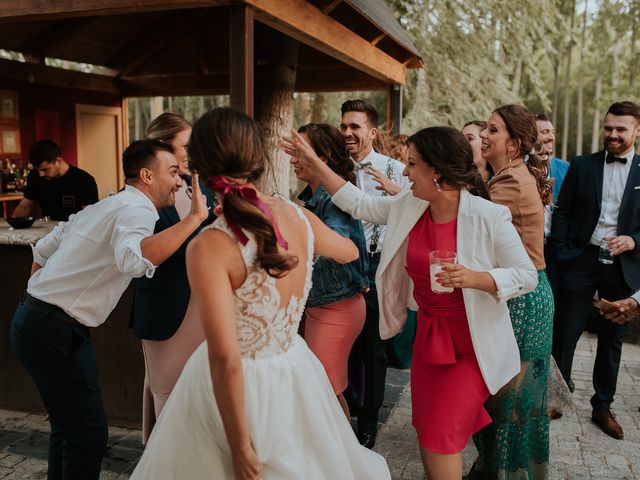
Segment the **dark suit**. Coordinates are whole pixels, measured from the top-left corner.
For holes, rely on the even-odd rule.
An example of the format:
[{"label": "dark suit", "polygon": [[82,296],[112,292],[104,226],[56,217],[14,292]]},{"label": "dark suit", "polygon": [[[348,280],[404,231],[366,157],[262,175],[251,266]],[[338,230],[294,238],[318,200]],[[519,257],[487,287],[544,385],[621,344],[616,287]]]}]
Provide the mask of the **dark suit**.
[{"label": "dark suit", "polygon": [[[554,333],[553,355],[565,379],[570,379],[575,348],[586,322],[595,292],[609,300],[618,300],[629,296],[640,287],[640,189],[634,188],[640,185],[640,157],[635,155],[631,164],[619,210],[617,229],[617,235],[629,235],[635,240],[635,249],[616,256],[612,265],[605,265],[598,261],[598,247],[589,243],[598,223],[602,204],[605,151],[589,155],[576,157],[567,172],[552,220],[552,228],[549,240],[558,266],[560,284]],[[623,337],[626,327],[601,318],[598,331],[598,345],[593,375],[595,394],[590,401],[595,410],[608,410],[615,394]]]},{"label": "dark suit", "polygon": [[[135,280],[136,290],[132,310],[131,322],[134,333],[138,338],[148,340],[166,340],[175,334],[182,322],[189,302],[190,292],[186,271],[185,256],[187,244],[197,235],[202,228],[216,220],[213,211],[214,201],[212,192],[200,181],[201,192],[207,197],[207,204],[211,209],[210,215],[192,235],[183,243],[179,249],[157,268],[152,278],[142,277]],[[160,232],[176,224],[181,220],[175,207],[171,206],[159,210],[159,218],[156,223],[154,233]],[[186,176],[182,179],[191,186],[191,177]]]}]

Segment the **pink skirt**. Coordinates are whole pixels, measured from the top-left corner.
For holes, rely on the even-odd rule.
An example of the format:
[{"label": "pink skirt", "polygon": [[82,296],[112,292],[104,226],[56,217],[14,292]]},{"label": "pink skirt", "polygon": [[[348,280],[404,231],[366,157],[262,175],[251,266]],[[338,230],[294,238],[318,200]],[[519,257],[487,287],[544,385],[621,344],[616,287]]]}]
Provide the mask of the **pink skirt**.
[{"label": "pink skirt", "polygon": [[146,443],[158,417],[170,395],[187,361],[196,349],[205,339],[204,331],[199,318],[190,303],[181,325],[173,336],[163,341],[141,340],[145,363],[145,371],[143,399],[142,443]]},{"label": "pink skirt", "polygon": [[319,307],[310,307],[305,310],[306,315],[304,337],[309,347],[322,363],[336,395],[342,393],[348,385],[348,358],[353,344],[363,328],[366,315],[366,305],[363,294],[359,293],[354,296],[343,300]]}]

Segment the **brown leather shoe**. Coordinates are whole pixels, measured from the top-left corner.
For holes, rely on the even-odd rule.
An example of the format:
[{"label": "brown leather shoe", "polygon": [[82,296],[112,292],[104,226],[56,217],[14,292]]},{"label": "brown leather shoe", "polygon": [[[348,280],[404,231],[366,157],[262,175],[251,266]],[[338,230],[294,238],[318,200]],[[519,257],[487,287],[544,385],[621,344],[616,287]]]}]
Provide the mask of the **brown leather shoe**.
[{"label": "brown leather shoe", "polygon": [[598,425],[603,432],[615,439],[623,440],[624,436],[623,429],[615,419],[614,414],[609,410],[592,410],[592,421]]}]

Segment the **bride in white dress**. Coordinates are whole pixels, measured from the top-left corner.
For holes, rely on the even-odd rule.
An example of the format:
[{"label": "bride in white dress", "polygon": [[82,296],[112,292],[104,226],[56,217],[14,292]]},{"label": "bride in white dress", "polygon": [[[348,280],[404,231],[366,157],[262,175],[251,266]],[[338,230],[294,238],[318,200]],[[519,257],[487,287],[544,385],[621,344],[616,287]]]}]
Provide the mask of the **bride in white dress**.
[{"label": "bride in white dress", "polygon": [[192,355],[160,416],[131,479],[220,480],[365,480],[391,479],[384,458],[360,445],[336,398],[322,365],[296,333],[311,282],[311,263],[314,253],[346,263],[358,258],[355,244],[329,229],[312,214],[283,199],[261,195],[252,184],[263,174],[267,155],[262,130],[252,119],[233,109],[215,109],[204,115],[193,127],[189,148],[192,165],[216,192],[225,214],[190,243],[187,253],[187,267],[194,305],[201,319],[207,339]]}]

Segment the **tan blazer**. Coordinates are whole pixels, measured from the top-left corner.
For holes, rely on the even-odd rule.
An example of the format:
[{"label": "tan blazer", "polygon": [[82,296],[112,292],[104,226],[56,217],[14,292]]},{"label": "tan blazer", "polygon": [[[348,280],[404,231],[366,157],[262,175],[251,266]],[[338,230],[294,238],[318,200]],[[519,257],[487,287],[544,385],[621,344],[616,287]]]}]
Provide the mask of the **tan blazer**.
[{"label": "tan blazer", "polygon": [[[472,270],[489,272],[497,285],[497,294],[493,295],[476,289],[463,289],[463,295],[471,336],[479,366],[488,389],[493,394],[520,372],[520,357],[512,326],[506,301],[534,290],[537,285],[537,273],[513,225],[507,208],[462,191],[459,204],[457,230],[457,251],[459,263]],[[428,202],[415,198],[411,191],[405,191],[394,197],[372,197],[365,194],[352,184],[348,183],[331,198],[336,205],[353,216],[368,222],[387,225],[386,236],[376,277],[380,315],[380,334],[383,339],[390,338],[401,330],[405,322],[408,296],[412,290],[412,283],[405,269],[409,233],[428,207]]]},{"label": "tan blazer", "polygon": [[545,268],[544,247],[544,208],[538,190],[536,181],[521,158],[503,167],[489,182],[489,190],[492,202],[508,207],[512,216],[512,221],[536,269],[541,270]]}]

